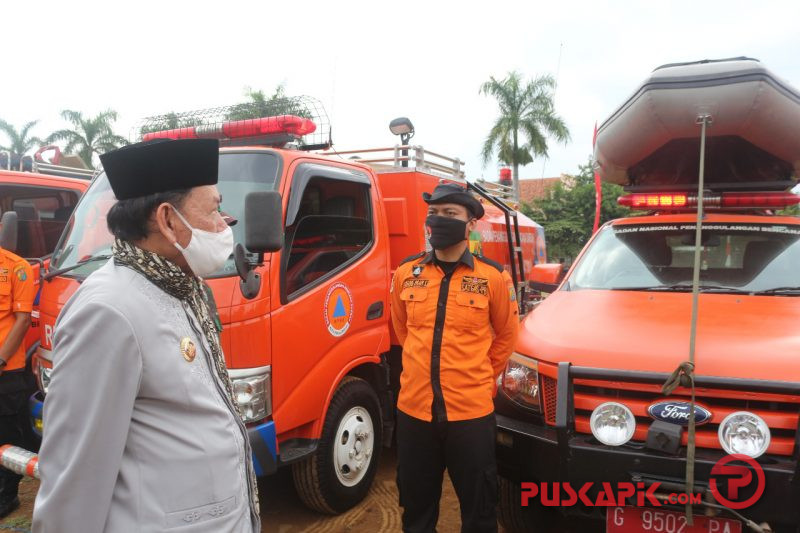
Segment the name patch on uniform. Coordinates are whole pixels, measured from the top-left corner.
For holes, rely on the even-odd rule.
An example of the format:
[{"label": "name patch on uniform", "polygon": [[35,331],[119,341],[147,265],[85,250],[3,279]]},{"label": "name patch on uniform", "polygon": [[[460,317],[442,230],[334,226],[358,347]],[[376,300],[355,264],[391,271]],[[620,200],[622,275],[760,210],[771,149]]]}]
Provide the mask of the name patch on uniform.
[{"label": "name patch on uniform", "polygon": [[461,291],[484,295],[484,296],[488,295],[488,279],[467,276],[463,276],[461,284]]},{"label": "name patch on uniform", "polygon": [[428,286],[429,280],[427,279],[408,279],[403,282],[403,289],[418,287],[423,288]]}]

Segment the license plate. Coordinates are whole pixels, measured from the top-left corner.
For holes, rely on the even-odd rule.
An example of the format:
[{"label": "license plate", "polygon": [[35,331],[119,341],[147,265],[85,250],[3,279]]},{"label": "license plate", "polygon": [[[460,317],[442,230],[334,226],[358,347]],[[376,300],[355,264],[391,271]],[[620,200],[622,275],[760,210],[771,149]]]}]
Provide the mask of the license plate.
[{"label": "license plate", "polygon": [[661,533],[742,533],[742,525],[739,521],[723,518],[713,518],[702,516],[693,515],[693,525],[689,527],[685,514],[678,512],[638,507],[616,507],[607,509],[606,528],[606,533],[638,533],[642,532]]}]

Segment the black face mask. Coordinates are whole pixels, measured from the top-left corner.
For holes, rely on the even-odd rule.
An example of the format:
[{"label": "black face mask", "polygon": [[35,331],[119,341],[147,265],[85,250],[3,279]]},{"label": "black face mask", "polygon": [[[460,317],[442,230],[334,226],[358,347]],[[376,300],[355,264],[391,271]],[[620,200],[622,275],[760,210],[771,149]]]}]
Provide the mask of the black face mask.
[{"label": "black face mask", "polygon": [[439,250],[448,248],[462,241],[466,240],[466,228],[467,222],[462,220],[434,215],[428,215],[425,221],[425,225],[430,228],[431,232],[429,239],[431,245],[434,249]]}]

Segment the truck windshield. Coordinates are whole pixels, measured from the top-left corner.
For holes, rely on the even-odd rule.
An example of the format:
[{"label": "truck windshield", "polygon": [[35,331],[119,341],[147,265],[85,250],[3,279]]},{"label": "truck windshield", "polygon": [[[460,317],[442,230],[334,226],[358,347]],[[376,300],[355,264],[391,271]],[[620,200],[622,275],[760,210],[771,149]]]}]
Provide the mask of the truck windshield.
[{"label": "truck windshield", "polygon": [[[60,270],[83,263],[70,271],[67,275],[80,278],[86,277],[106,262],[90,259],[110,255],[113,238],[107,229],[106,214],[116,201],[105,173],[97,177],[81,200],[69,222],[54,253],[50,270]],[[280,159],[275,152],[228,152],[219,154],[219,181],[217,186],[222,196],[222,210],[241,221],[232,228],[236,243],[244,243],[244,198],[250,192],[275,190],[277,184]],[[236,272],[232,257],[211,277],[232,276]]]},{"label": "truck windshield", "polygon": [[[646,225],[624,225],[607,227],[597,237],[576,268],[567,285],[568,290],[594,289],[686,291],[691,290],[695,245],[695,224],[650,224]],[[764,293],[794,295],[800,295],[800,226],[761,224],[703,224],[700,281],[701,290],[708,292],[749,293]]]}]

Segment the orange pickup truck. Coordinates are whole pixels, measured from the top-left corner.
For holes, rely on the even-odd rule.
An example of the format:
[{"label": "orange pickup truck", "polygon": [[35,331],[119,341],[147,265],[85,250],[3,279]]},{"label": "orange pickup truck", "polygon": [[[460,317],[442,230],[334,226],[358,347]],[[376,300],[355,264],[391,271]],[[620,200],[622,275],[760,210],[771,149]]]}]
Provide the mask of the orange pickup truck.
[{"label": "orange pickup truck", "polygon": [[[540,531],[552,513],[605,520],[607,533],[634,531],[734,532],[748,526],[754,530],[797,531],[800,524],[800,334],[800,217],[778,212],[800,204],[800,196],[792,193],[800,173],[800,94],[753,60],[741,59],[669,65],[657,69],[599,128],[595,154],[599,177],[627,189],[618,202],[635,210],[630,217],[608,222],[592,237],[565,276],[560,265],[536,265],[532,274],[538,286],[550,285],[550,295],[524,319],[517,349],[503,374],[496,402],[498,417],[498,465],[502,481],[501,519],[509,531]],[[681,498],[660,506],[617,500],[594,506],[605,484],[612,488],[622,484],[652,493],[702,496],[690,506],[696,523],[690,527]],[[547,507],[532,488],[555,482],[577,489],[588,486],[587,498]],[[717,465],[736,455],[740,476],[732,482]],[[672,376],[680,366],[682,378]]]}]

